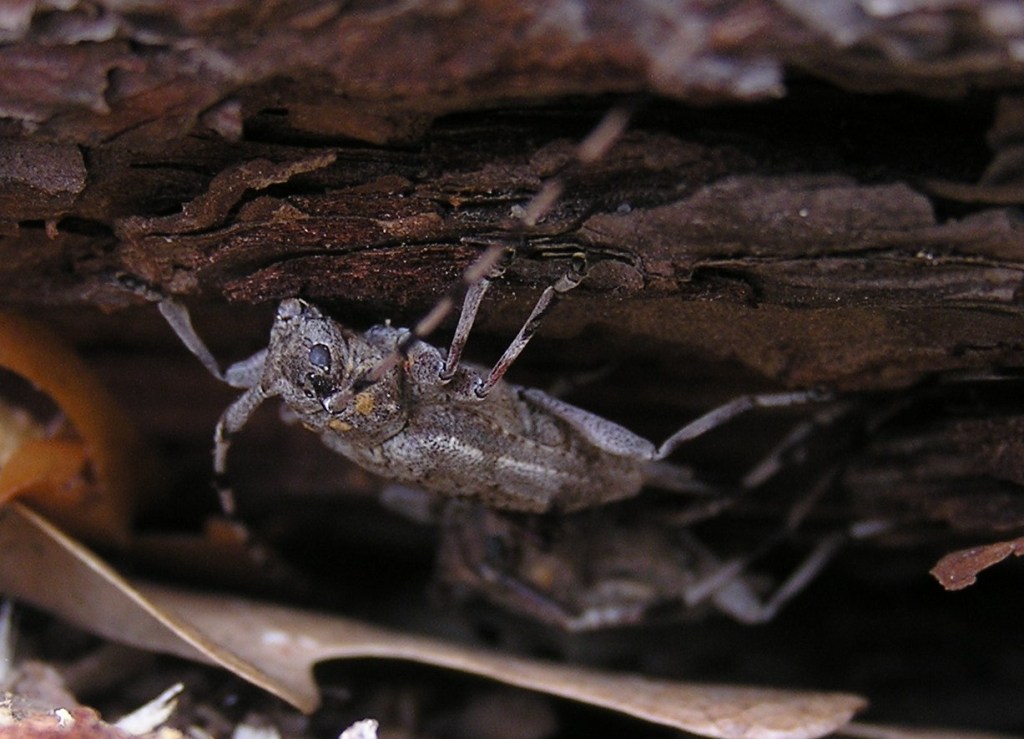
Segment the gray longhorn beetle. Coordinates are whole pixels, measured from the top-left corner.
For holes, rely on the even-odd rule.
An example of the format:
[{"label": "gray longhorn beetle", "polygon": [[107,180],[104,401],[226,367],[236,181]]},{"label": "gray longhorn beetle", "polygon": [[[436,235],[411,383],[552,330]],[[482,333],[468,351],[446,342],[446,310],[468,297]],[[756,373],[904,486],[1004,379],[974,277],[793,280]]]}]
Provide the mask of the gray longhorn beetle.
[{"label": "gray longhorn beetle", "polygon": [[[824,399],[820,390],[741,396],[682,427],[659,446],[610,421],[537,390],[511,384],[502,379],[559,297],[578,285],[587,272],[583,255],[574,256],[571,269],[542,293],[527,321],[491,370],[459,361],[479,308],[507,248],[492,244],[465,272],[462,279],[413,330],[380,325],[358,334],[324,315],[316,306],[297,298],[284,300],[278,307],[267,348],[223,371],[195,330],[185,307],[170,297],[148,292],[181,340],[216,378],[245,391],[221,416],[215,431],[214,469],[219,481],[225,478],[230,440],[263,401],[278,395],[305,427],[319,434],[326,445],[372,473],[437,494],[474,499],[492,507],[522,512],[571,511],[633,496],[646,484],[682,491],[707,491],[687,468],[662,462],[680,445],[752,408],[800,404]],[[622,107],[613,109],[577,147],[577,157],[583,165],[600,158],[625,130],[631,114]],[[524,228],[535,225],[561,194],[562,184],[557,178],[548,181],[520,214]],[[454,307],[457,291],[466,290],[460,318],[447,353],[423,341]],[[782,463],[777,449],[743,479],[744,488],[758,485]],[[233,510],[233,500],[224,489],[221,500],[226,510]]]},{"label": "gray longhorn beetle", "polygon": [[[215,430],[214,467],[218,481],[225,480],[230,440],[264,401],[277,395],[305,427],[316,432],[327,446],[374,474],[442,496],[475,500],[491,508],[525,513],[568,512],[635,496],[646,485],[690,493],[719,492],[699,481],[689,468],[664,461],[679,446],[753,408],[787,406],[827,400],[829,394],[814,390],[740,396],[687,424],[658,446],[617,424],[536,389],[511,384],[502,379],[559,298],[580,283],[586,274],[585,257],[575,254],[570,269],[542,293],[528,319],[491,370],[460,360],[482,301],[503,260],[507,247],[492,243],[454,286],[413,329],[377,325],[362,333],[348,329],[305,300],[287,298],[278,307],[267,347],[223,371],[193,326],[184,305],[126,277],[125,284],[158,303],[158,307],[180,339],[216,378],[245,391],[222,413]],[[582,165],[598,159],[624,131],[630,114],[617,107],[578,145],[577,158]],[[803,423],[740,480],[739,491],[755,488],[779,470],[786,453],[805,437],[814,422]],[[534,226],[561,194],[562,183],[556,177],[546,183],[520,214],[522,228]],[[461,314],[447,353],[424,341],[453,308],[464,290]],[[820,569],[828,555],[823,549],[804,565],[779,595],[776,606]],[[738,574],[739,565],[722,569],[702,587],[706,596]],[[235,505],[229,491],[221,485],[222,508],[232,514]]]}]

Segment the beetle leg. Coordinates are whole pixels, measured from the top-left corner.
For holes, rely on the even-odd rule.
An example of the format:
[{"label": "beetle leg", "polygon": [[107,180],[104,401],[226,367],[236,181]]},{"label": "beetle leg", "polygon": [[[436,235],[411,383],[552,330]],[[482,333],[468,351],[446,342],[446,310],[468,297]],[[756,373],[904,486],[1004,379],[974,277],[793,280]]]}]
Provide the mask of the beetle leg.
[{"label": "beetle leg", "polygon": [[545,317],[563,295],[578,286],[585,276],[587,269],[585,255],[578,253],[573,255],[571,268],[554,283],[544,290],[526,321],[503,354],[493,367],[487,377],[475,390],[475,394],[483,399],[502,378],[530,341]]},{"label": "beetle leg", "polygon": [[216,425],[214,437],[214,462],[215,484],[223,512],[229,516],[235,516],[236,507],[233,494],[226,480],[227,468],[227,456],[231,442],[231,437],[243,427],[256,409],[269,395],[257,384],[248,389],[231,404],[221,416]]},{"label": "beetle leg", "polygon": [[263,373],[267,349],[262,349],[246,359],[241,360],[229,366],[224,372],[224,381],[231,386],[236,388],[245,389],[251,388],[258,384]]},{"label": "beetle leg", "polygon": [[673,434],[658,448],[655,459],[663,460],[679,446],[712,430],[753,409],[760,408],[785,407],[825,401],[830,399],[830,394],[816,390],[744,395],[736,398],[708,412],[687,424]]},{"label": "beetle leg", "polygon": [[[836,532],[823,538],[797,567],[767,599],[763,600],[757,596],[740,574],[746,561],[738,560],[725,564],[720,572],[714,574],[705,582],[695,584],[694,589],[687,592],[687,604],[691,606],[709,597],[717,608],[740,622],[748,624],[759,624],[771,621],[786,604],[812,582],[838,551],[846,539],[846,534]],[[700,588],[701,597],[695,600],[694,596],[698,594]],[[708,588],[709,583],[715,587]]]}]

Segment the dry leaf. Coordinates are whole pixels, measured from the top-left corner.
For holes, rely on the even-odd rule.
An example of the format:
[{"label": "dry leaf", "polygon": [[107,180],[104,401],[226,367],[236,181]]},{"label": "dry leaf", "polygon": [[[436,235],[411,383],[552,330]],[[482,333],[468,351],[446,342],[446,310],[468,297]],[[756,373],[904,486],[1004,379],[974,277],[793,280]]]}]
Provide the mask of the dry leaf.
[{"label": "dry leaf", "polygon": [[153,699],[126,715],[121,717],[113,726],[135,736],[147,734],[156,730],[167,722],[177,708],[178,698],[184,689],[184,684],[176,683]]},{"label": "dry leaf", "polygon": [[[11,564],[0,568],[0,589],[116,641],[220,665],[307,711],[315,710],[320,696],[312,674],[313,665],[324,660],[369,657],[405,660],[450,669],[597,706],[704,736],[737,739],[820,737],[847,723],[865,701],[854,695],[670,682],[547,663],[396,632],[340,617],[222,596],[203,595],[155,585],[130,584],[95,556],[39,516],[15,504],[0,512],[0,561]],[[58,585],[53,572],[63,573]]]},{"label": "dry leaf", "polygon": [[944,729],[915,728],[868,724],[860,722],[851,722],[837,732],[839,736],[851,737],[857,739],[1014,739],[1007,735],[984,732]]},{"label": "dry leaf", "polygon": [[373,719],[365,719],[356,722],[347,728],[340,734],[339,739],[377,739],[379,723]]},{"label": "dry leaf", "polygon": [[1024,536],[1017,539],[956,551],[946,555],[929,571],[945,589],[952,591],[963,589],[975,583],[977,574],[986,569],[1002,561],[1011,555],[1021,556],[1024,552]]},{"label": "dry leaf", "polygon": [[41,496],[52,501],[58,498],[72,502],[87,497],[89,484],[86,477],[87,455],[81,440],[70,438],[55,438],[54,429],[49,428],[23,409],[0,400],[0,504],[18,496],[29,499]]},{"label": "dry leaf", "polygon": [[160,472],[153,452],[147,447],[137,429],[91,371],[72,350],[45,326],[21,317],[0,313],[0,366],[22,376],[50,398],[73,425],[74,438],[57,438],[36,432],[18,437],[17,423],[14,430],[5,422],[4,437],[21,442],[10,451],[0,473],[0,502],[15,496],[24,496],[72,532],[107,543],[124,543],[129,536],[132,517],[139,504],[139,492],[156,490]]}]

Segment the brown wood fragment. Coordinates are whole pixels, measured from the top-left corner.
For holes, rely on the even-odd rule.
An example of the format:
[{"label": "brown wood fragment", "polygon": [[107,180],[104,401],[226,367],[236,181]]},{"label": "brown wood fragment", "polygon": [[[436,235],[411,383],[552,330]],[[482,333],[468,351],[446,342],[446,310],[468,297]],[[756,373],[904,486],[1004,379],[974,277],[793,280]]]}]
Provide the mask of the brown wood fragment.
[{"label": "brown wood fragment", "polygon": [[945,589],[953,591],[963,589],[975,583],[977,575],[982,571],[1004,560],[1011,555],[1020,556],[1024,553],[1024,537],[961,550],[946,555],[929,571]]},{"label": "brown wood fragment", "polygon": [[13,221],[58,217],[68,210],[86,186],[86,169],[80,150],[72,144],[55,144],[25,139],[0,139],[0,211],[6,221]]}]

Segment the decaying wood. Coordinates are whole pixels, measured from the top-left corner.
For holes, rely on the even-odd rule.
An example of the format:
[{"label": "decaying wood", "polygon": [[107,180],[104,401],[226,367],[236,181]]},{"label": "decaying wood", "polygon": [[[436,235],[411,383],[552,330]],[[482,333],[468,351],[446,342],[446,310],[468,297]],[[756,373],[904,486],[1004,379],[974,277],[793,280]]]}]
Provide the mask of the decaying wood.
[{"label": "decaying wood", "polygon": [[[507,242],[518,254],[486,307],[475,337],[480,348],[514,334],[539,288],[557,278],[574,252],[587,254],[591,275],[543,328],[548,373],[616,367],[603,392],[606,407],[624,421],[645,402],[672,405],[681,416],[749,389],[823,385],[843,391],[899,391],[943,372],[1024,366],[1020,294],[1022,270],[1017,169],[1024,105],[1005,91],[1024,71],[1015,56],[1024,21],[1010,4],[961,2],[936,11],[839,2],[823,6],[763,2],[623,10],[597,3],[474,4],[458,8],[342,9],[328,3],[268,8],[167,6],[145,15],[99,4],[52,12],[27,3],[4,20],[4,138],[0,140],[0,288],[5,302],[31,312],[78,304],[141,309],[112,279],[124,271],[186,298],[261,304],[296,294],[327,303],[346,321],[413,320],[488,243]],[[608,94],[635,96],[638,111],[628,132],[606,157],[587,169],[572,166],[571,148],[610,104]],[[1002,479],[1016,457],[954,428],[944,444],[973,465],[970,475]],[[514,213],[555,174],[566,178],[566,195],[536,228],[522,234]],[[222,312],[233,325],[207,338],[231,352],[258,347],[265,327],[242,308]],[[117,319],[73,311],[81,340],[119,334]],[[888,467],[877,461],[847,479],[868,491]],[[198,406],[220,403],[216,391],[188,390]],[[150,323],[147,341],[162,340],[164,328]],[[206,429],[178,429],[198,442]],[[902,94],[882,98],[860,94],[865,90]]]},{"label": "decaying wood", "polygon": [[[4,58],[8,130],[0,166],[5,261],[0,280],[8,302],[118,301],[101,286],[112,270],[125,269],[181,294],[198,292],[253,303],[299,294],[391,310],[426,304],[487,239],[510,237],[510,210],[568,162],[568,144],[598,117],[602,102],[585,111],[516,109],[569,94],[656,93],[687,102],[758,100],[781,94],[784,68],[812,72],[847,88],[954,95],[974,84],[993,89],[1019,81],[1022,67],[1011,55],[1020,21],[1006,4],[959,3],[941,12],[893,12],[849,2],[814,10],[784,3],[721,4],[712,11],[686,7],[621,11],[601,5],[477,3],[457,11],[426,5],[413,10],[346,11],[311,3],[250,16],[242,6],[205,11],[175,4],[145,17],[101,5],[34,14],[31,2],[7,22]],[[792,104],[712,111],[655,108],[605,162],[573,179],[566,201],[527,242],[537,255],[584,250],[600,265],[582,297],[559,318],[561,335],[574,335],[596,323],[618,343],[649,335],[679,351],[738,361],[760,376],[787,384],[833,383],[858,388],[906,384],[926,373],[959,367],[1022,363],[1016,336],[1019,228],[1010,209],[980,205],[948,219],[939,213],[950,201],[931,197],[927,183],[972,183],[982,172],[981,128],[991,111],[990,98],[964,103],[886,102],[793,84]],[[535,258],[508,281],[541,285],[562,266]],[[1020,117],[1007,115],[998,141],[1012,141]],[[506,334],[516,319],[511,310],[506,321],[489,329]],[[504,113],[443,114],[499,107]]]},{"label": "decaying wood", "polygon": [[[1024,367],[1021,143],[1024,139],[1024,13],[1015,2],[954,0],[945,3],[763,0],[710,3],[503,2],[347,4],[313,1],[256,6],[248,3],[17,3],[0,21],[0,303],[52,322],[81,346],[151,435],[179,453],[182,478],[204,501],[211,425],[229,398],[177,347],[152,310],[113,281],[123,271],[144,279],[194,305],[203,335],[226,360],[263,345],[272,302],[295,294],[314,299],[354,325],[415,320],[487,243],[508,242],[517,256],[488,298],[470,349],[491,358],[519,327],[538,293],[581,251],[591,267],[587,281],[560,304],[516,369],[536,385],[579,372],[607,372],[572,400],[655,437],[731,395],[762,389],[823,385],[864,403],[862,428],[836,430],[843,498],[824,507],[842,523],[874,517],[899,524],[890,543],[933,541],[938,551],[1012,538],[1024,524],[1020,382],[977,386],[951,377]],[[270,418],[238,443],[237,486],[259,496],[345,490],[352,496],[376,494],[377,485]],[[571,149],[612,103],[635,103],[634,123],[608,156],[586,169],[571,165]],[[734,471],[735,459],[778,437],[754,424],[698,450],[712,468]],[[536,229],[523,232],[514,216],[548,177],[566,179],[566,195]]]}]

